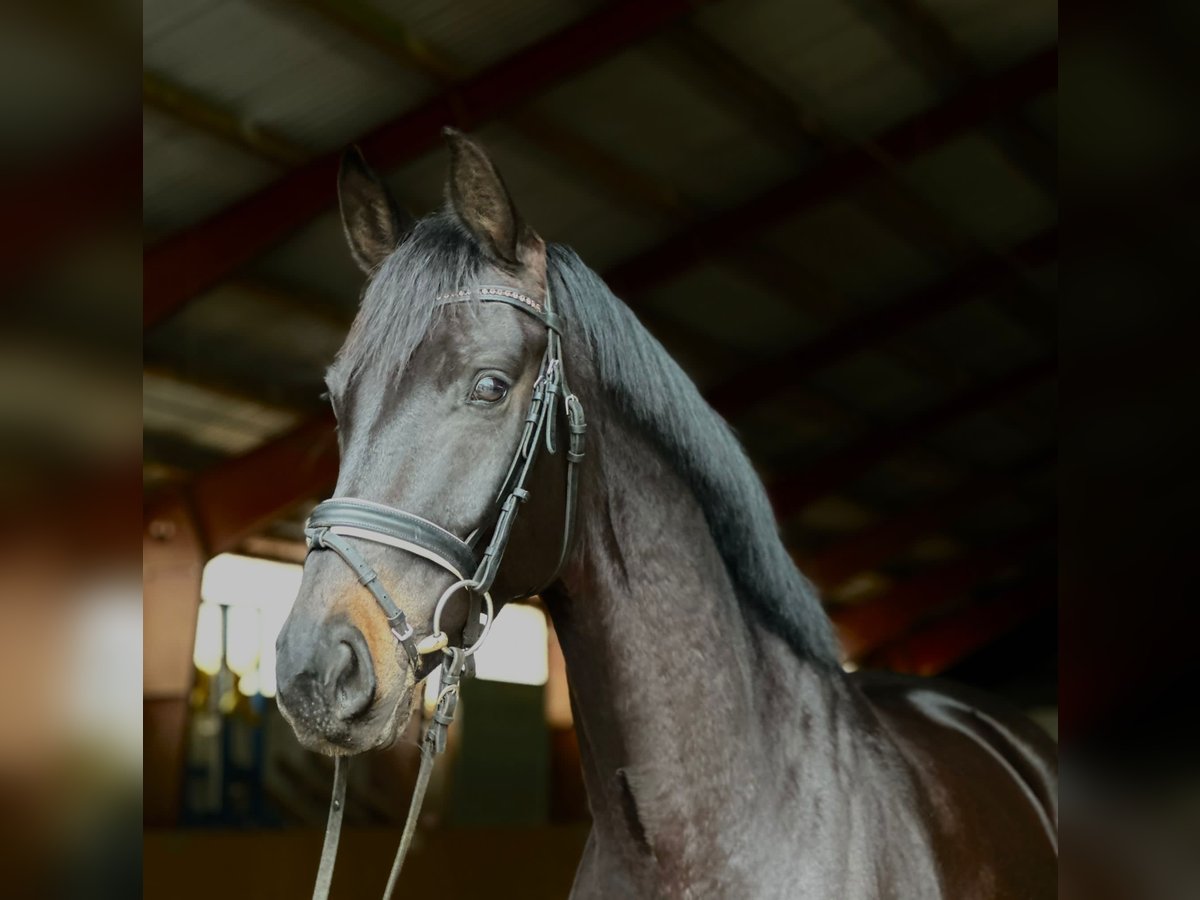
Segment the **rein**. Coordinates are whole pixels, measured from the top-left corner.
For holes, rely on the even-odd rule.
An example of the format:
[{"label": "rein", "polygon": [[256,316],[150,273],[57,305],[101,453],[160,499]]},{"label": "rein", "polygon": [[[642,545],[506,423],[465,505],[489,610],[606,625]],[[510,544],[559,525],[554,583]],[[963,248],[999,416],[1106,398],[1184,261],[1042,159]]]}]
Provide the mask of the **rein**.
[{"label": "rein", "polygon": [[[436,297],[437,306],[466,302],[505,303],[537,319],[547,328],[547,343],[519,443],[492,510],[496,521],[485,549],[477,553],[482,527],[464,540],[430,520],[402,510],[359,498],[331,498],[315,506],[304,529],[310,552],[330,550],[346,563],[377,602],[418,683],[437,667],[434,654],[441,650],[441,687],[432,719],[422,740],[420,768],[402,837],[385,890],[384,900],[392,895],[413,836],[435,759],[445,750],[447,732],[456,712],[461,679],[474,675],[474,655],[490,632],[495,612],[490,592],[504,555],[518,510],[530,495],[525,485],[543,444],[550,455],[558,452],[558,410],[561,402],[568,429],[564,522],[559,558],[552,574],[541,587],[523,596],[533,596],[558,579],[572,545],[578,484],[578,467],[583,458],[586,422],[582,405],[567,385],[562,356],[561,320],[554,311],[548,285],[545,300],[541,303],[509,287],[479,286]],[[373,568],[352,543],[358,540],[389,546],[426,559],[450,573],[456,580],[439,596],[432,618],[430,634],[418,641],[414,629]],[[339,755],[335,760],[333,793],[313,899],[328,900],[344,811],[349,759]],[[469,607],[459,646],[452,646],[440,623],[446,605],[459,591],[466,591]]]}]

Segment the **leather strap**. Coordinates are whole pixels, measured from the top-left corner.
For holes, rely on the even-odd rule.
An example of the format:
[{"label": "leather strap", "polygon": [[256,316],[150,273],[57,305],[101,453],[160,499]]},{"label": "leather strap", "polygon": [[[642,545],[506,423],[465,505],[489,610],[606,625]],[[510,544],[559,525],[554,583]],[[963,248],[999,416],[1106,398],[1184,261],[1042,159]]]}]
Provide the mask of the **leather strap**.
[{"label": "leather strap", "polygon": [[[312,512],[306,525],[306,534],[325,527],[347,527],[358,528],[365,532],[385,535],[430,551],[454,566],[450,571],[460,578],[473,571],[478,563],[476,554],[467,543],[440,526],[415,514],[374,502],[355,498],[332,498],[317,505]],[[370,534],[354,535],[372,541]]]},{"label": "leather strap", "polygon": [[334,762],[334,785],[330,808],[316,882],[314,887],[313,900],[327,900],[330,891],[344,812],[348,776],[349,758],[337,755]]},{"label": "leather strap", "polygon": [[414,638],[414,632],[403,612],[390,597],[373,567],[369,565],[352,545],[331,528],[325,527],[314,532],[314,547],[325,547],[336,553],[354,570],[361,584],[369,590],[386,615],[390,631],[407,654],[415,676],[420,667],[420,659]]},{"label": "leather strap", "polygon": [[[452,648],[442,664],[442,684],[432,721],[426,731],[421,746],[421,761],[403,833],[389,876],[382,900],[389,900],[393,895],[403,863],[410,848],[436,758],[445,750],[447,733],[457,710],[459,689],[467,659],[461,648]],[[334,785],[326,831],[312,900],[328,900],[339,842],[346,801],[349,759],[339,755],[335,760]]]}]

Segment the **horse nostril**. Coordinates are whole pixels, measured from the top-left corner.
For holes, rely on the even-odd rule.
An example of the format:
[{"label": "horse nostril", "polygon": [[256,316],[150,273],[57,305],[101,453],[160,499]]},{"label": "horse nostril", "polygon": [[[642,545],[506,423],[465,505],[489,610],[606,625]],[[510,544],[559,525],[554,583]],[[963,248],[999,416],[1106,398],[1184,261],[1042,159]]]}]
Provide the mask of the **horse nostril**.
[{"label": "horse nostril", "polygon": [[338,718],[348,720],[359,716],[369,708],[374,697],[375,684],[370,655],[363,635],[356,628],[349,628],[332,648],[325,681],[329,709]]}]

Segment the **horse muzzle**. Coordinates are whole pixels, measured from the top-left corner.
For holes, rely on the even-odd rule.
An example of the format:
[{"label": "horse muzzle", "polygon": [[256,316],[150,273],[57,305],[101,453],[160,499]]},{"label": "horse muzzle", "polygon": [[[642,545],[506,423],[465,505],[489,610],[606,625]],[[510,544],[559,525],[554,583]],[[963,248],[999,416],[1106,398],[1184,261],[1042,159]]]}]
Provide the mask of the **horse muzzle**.
[{"label": "horse muzzle", "polygon": [[346,619],[339,618],[326,627],[314,630],[284,627],[277,644],[278,704],[301,741],[308,746],[353,748],[356,727],[370,716],[376,700],[377,686],[374,666],[367,640],[360,630]]}]

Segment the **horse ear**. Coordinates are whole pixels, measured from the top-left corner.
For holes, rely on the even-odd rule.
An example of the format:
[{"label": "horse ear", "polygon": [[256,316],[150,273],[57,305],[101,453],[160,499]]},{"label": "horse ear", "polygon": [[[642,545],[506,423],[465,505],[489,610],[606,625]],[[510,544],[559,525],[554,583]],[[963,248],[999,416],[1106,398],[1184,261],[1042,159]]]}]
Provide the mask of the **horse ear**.
[{"label": "horse ear", "polygon": [[369,275],[396,248],[412,225],[411,217],[401,211],[382,180],[368,165],[357,147],[349,147],[342,156],[338,181],[338,196],[343,226],[353,257],[361,269]]},{"label": "horse ear", "polygon": [[528,251],[542,244],[540,239],[523,223],[499,172],[485,151],[476,143],[456,129],[447,127],[442,130],[452,153],[447,191],[450,202],[460,221],[478,240],[495,261],[510,266],[526,265],[530,262]]}]

